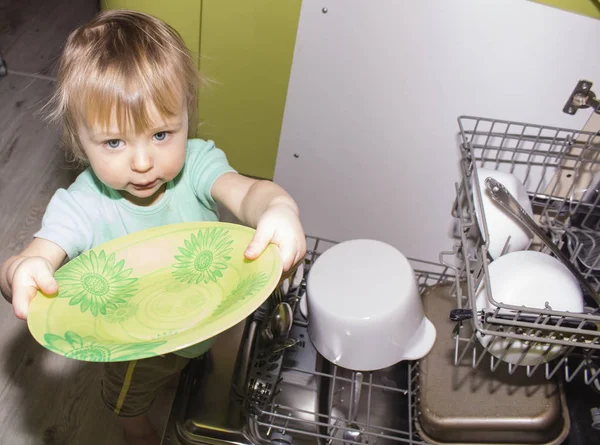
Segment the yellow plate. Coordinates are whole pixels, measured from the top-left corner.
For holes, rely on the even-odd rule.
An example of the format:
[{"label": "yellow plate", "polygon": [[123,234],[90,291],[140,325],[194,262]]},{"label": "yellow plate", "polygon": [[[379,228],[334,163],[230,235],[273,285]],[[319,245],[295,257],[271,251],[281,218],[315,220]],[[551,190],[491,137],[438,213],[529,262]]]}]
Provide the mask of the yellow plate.
[{"label": "yellow plate", "polygon": [[243,254],[255,231],[243,226],[217,222],[175,224],[141,231],[98,246],[72,260],[56,271],[55,276],[59,284],[59,292],[54,296],[46,296],[39,292],[31,304],[28,319],[29,330],[37,341],[46,348],[63,356],[85,361],[113,362],[139,359],[176,351],[195,345],[213,337],[245,319],[263,303],[276,286],[281,277],[282,265],[278,248],[271,244],[257,260],[246,260]]}]

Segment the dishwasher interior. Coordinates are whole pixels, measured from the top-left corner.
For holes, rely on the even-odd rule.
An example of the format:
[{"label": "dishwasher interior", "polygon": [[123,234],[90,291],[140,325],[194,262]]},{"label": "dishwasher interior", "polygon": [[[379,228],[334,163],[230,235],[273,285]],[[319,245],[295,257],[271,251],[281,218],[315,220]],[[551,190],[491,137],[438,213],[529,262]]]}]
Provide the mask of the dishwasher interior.
[{"label": "dishwasher interior", "polygon": [[[286,295],[276,292],[247,320],[220,335],[209,354],[192,362],[182,376],[163,441],[163,445],[212,444],[234,443],[239,444],[311,444],[328,445],[334,442],[381,444],[396,443],[423,444],[414,426],[417,362],[403,362],[385,369],[363,374],[360,397],[356,400],[357,377],[355,372],[333,365],[321,357],[310,342],[307,329],[308,322],[300,309],[301,300],[306,292],[306,278],[315,259],[335,242],[308,236],[308,251],[304,265],[304,277],[297,287],[291,289]],[[291,303],[294,313],[294,322],[287,340],[274,345],[266,342],[261,334],[271,309],[280,298]],[[411,259],[421,292],[428,286],[450,280],[447,267]],[[360,429],[360,436],[347,436],[355,430],[347,426],[352,411],[356,412],[354,427]]]},{"label": "dishwasher interior", "polygon": [[[162,445],[225,444],[326,445],[393,444],[483,444],[590,445],[600,443],[600,368],[597,357],[600,349],[600,330],[585,330],[583,326],[600,326],[600,316],[594,307],[581,314],[571,313],[567,317],[578,320],[576,328],[563,323],[567,316],[550,308],[542,309],[501,305],[482,319],[475,297],[479,284],[486,279],[489,286],[487,244],[482,238],[487,230],[478,228],[473,209],[477,195],[472,184],[479,166],[522,174],[540,224],[596,288],[600,288],[600,262],[581,255],[586,236],[600,241],[600,189],[597,185],[590,186],[600,168],[600,136],[577,131],[473,117],[460,117],[461,155],[461,181],[456,184],[456,199],[452,211],[457,221],[458,240],[453,250],[440,254],[440,264],[410,259],[430,318],[437,320],[438,339],[433,351],[419,362],[405,361],[379,371],[358,373],[333,365],[318,354],[308,337],[308,319],[300,309],[306,293],[306,278],[316,258],[336,242],[309,236],[302,280],[285,292],[275,291],[255,313],[220,336],[209,354],[192,362],[181,378]],[[510,346],[516,339],[527,345],[524,354],[536,344],[548,349],[561,346],[564,353],[556,359],[523,366],[505,363],[478,342],[477,335],[487,335]],[[286,300],[292,307],[294,320],[289,337],[275,344],[264,337],[265,326],[276,303]],[[469,321],[451,321],[448,313],[454,308],[473,312]],[[512,310],[515,317],[500,316],[500,310]],[[544,249],[532,244],[531,249]]]},{"label": "dishwasher interior", "polygon": [[[357,377],[355,372],[333,365],[320,356],[310,342],[307,330],[308,321],[300,310],[300,302],[306,291],[306,277],[310,271],[310,266],[320,254],[335,243],[322,239],[308,237],[309,246],[306,258],[304,280],[286,295],[274,294],[248,319],[220,335],[210,353],[192,362],[182,375],[163,440],[163,445],[225,444],[325,445],[338,444],[438,444],[451,443],[433,439],[426,431],[429,426],[437,427],[428,409],[421,398],[434,400],[441,388],[433,386],[431,391],[421,387],[426,376],[419,371],[425,362],[403,362],[386,369],[363,374],[361,395],[355,404]],[[473,369],[470,363],[454,365],[454,342],[458,340],[455,327],[446,314],[454,301],[456,292],[450,268],[438,264],[410,260],[416,271],[420,290],[425,295],[435,292],[443,292],[451,303],[448,307],[434,304],[428,306],[438,308],[436,327],[441,338],[445,338],[444,364],[461,383],[455,388],[456,394],[445,394],[446,411],[455,413],[450,423],[460,426],[462,411],[452,406],[458,402],[466,406],[470,402],[453,400],[453,397],[465,397],[464,390],[471,387],[471,381],[488,382],[479,386],[479,402],[500,389],[519,388],[512,399],[503,399],[504,404],[519,404],[518,391],[536,396],[535,385],[541,385],[548,394],[548,403],[563,411],[534,414],[531,419],[513,418],[516,424],[528,423],[556,433],[554,439],[532,443],[575,445],[592,445],[600,436],[591,426],[590,408],[599,397],[588,385],[575,378],[566,389],[557,379],[547,379],[538,373],[534,379],[522,373],[516,376],[492,374],[487,370]],[[286,299],[294,308],[294,321],[288,340],[277,345],[267,344],[261,334],[267,317],[275,302]],[[512,420],[507,418],[495,423],[486,422],[482,435],[488,435],[488,428]],[[356,423],[350,426],[348,421],[356,411]],[[534,433],[531,437],[544,439],[548,437]],[[557,423],[553,428],[548,428],[547,422]]]}]

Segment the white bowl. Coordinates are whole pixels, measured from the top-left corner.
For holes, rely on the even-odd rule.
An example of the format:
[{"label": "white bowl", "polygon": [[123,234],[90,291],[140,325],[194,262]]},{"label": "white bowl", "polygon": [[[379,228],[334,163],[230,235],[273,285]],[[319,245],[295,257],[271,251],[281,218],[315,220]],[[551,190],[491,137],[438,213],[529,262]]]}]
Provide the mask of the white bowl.
[{"label": "white bowl", "polygon": [[330,362],[345,368],[362,371],[370,371],[385,368],[403,360],[416,360],[427,354],[435,342],[436,331],[433,325],[425,316],[413,269],[404,255],[388,244],[373,240],[353,240],[340,243],[325,251],[314,263],[307,278],[307,297],[309,320],[309,336],[315,347]]},{"label": "white bowl", "polygon": [[[481,192],[483,208],[489,236],[489,243],[488,252],[493,259],[500,257],[508,240],[508,247],[505,253],[523,250],[528,247],[531,235],[529,231],[525,228],[492,199],[485,185],[485,178],[491,177],[502,183],[517,200],[529,215],[533,216],[532,206],[524,186],[515,175],[499,171],[482,168],[477,168],[478,184],[474,179],[473,193],[476,194],[475,187],[478,187]],[[482,209],[476,196],[473,196],[477,223],[485,241],[485,234],[482,216]]]},{"label": "white bowl", "polygon": [[[584,309],[584,301],[582,291],[578,282],[565,265],[552,256],[536,251],[519,251],[507,254],[492,262],[488,267],[493,299],[498,303],[542,309],[549,307],[553,310],[563,312],[582,313]],[[517,339],[509,346],[510,339],[486,335],[477,332],[477,338],[484,347],[488,347],[493,338],[497,338],[490,347],[489,352],[499,359],[508,347],[508,352],[501,360],[516,364],[526,349],[526,344]],[[519,365],[534,365],[541,361],[546,362],[555,358],[562,353],[563,347],[559,345],[535,344],[528,351]],[[497,306],[491,302],[484,281],[477,292],[476,304],[477,310],[487,309],[492,312]],[[512,311],[502,309],[501,313],[511,314]],[[544,355],[549,348],[548,354]]]}]

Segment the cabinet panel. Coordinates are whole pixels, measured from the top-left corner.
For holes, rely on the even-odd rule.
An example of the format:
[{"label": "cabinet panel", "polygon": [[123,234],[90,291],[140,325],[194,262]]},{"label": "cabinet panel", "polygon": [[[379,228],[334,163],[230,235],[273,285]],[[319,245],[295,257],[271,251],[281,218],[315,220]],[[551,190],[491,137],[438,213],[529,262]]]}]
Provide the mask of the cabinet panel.
[{"label": "cabinet panel", "polygon": [[202,17],[200,70],[210,83],[200,93],[199,116],[203,121],[200,127],[200,137],[213,140],[227,153],[230,163],[243,174],[269,179],[273,177],[295,41],[301,0],[255,0],[251,1],[235,0],[203,0]]},{"label": "cabinet panel", "polygon": [[193,53],[197,54],[199,50],[200,30],[201,12],[202,0],[173,0],[166,2],[159,0],[101,0],[101,9],[128,9],[142,12],[150,14],[163,20],[179,32],[187,46]]},{"label": "cabinet panel", "polygon": [[393,0],[378,0],[378,7],[360,0],[328,0],[326,15],[321,1],[303,0],[303,4],[279,150],[275,178],[299,203],[304,230],[314,235],[330,239],[375,238],[392,244],[409,256],[437,262],[439,251],[451,249],[454,241],[451,208],[455,195],[455,181],[459,180],[458,115],[465,114],[580,129],[591,113],[586,109],[573,116],[561,112],[578,79],[590,79],[595,92],[600,84],[600,58],[591,56],[600,52],[600,21],[523,0],[471,0],[400,2]]},{"label": "cabinet panel", "polygon": [[535,2],[578,14],[600,19],[600,6],[597,0],[532,0]]}]

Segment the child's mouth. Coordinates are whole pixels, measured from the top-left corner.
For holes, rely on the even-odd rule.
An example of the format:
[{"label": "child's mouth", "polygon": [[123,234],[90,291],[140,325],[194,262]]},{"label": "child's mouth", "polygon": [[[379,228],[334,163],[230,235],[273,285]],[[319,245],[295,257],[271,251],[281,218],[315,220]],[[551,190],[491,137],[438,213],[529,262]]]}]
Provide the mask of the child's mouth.
[{"label": "child's mouth", "polygon": [[152,188],[158,183],[158,179],[148,183],[140,184],[132,184],[133,187],[137,190],[144,190]]}]

